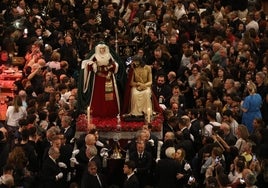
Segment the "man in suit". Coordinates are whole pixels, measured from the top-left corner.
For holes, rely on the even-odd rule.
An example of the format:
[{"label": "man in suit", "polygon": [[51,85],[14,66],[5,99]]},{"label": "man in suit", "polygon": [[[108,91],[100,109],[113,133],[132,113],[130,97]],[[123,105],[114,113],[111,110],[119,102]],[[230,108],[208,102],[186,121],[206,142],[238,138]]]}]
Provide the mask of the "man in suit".
[{"label": "man in suit", "polygon": [[237,138],[232,134],[230,125],[226,122],[222,122],[222,124],[220,126],[220,131],[219,129],[216,133],[220,135],[225,141],[229,146],[234,146],[236,144]]},{"label": "man in suit", "polygon": [[81,188],[88,188],[86,187],[95,188],[106,188],[107,186],[105,181],[105,177],[101,174],[97,173],[98,169],[97,165],[95,161],[90,161],[88,164],[87,172],[86,170],[84,174],[83,173],[81,184]]},{"label": "man in suit", "polygon": [[167,104],[165,103],[169,101],[165,101],[170,98],[172,94],[172,91],[170,87],[166,82],[166,76],[161,74],[157,76],[156,83],[155,82],[152,86],[152,90],[156,97],[159,102],[159,104]]},{"label": "man in suit", "polygon": [[86,154],[86,151],[87,147],[91,146],[95,146],[96,142],[96,138],[94,134],[87,134],[85,137],[83,142],[81,141],[83,143],[78,143],[79,146],[77,148],[79,149],[79,153],[76,156],[77,161],[79,162],[83,161],[87,163],[88,161]]},{"label": "man in suit", "polygon": [[80,181],[83,173],[84,172],[86,171],[86,166],[90,161],[94,161],[96,164],[98,172],[100,172],[102,168],[101,160],[98,154],[97,153],[97,149],[95,145],[87,145],[85,153],[83,155],[85,156],[81,158],[82,155],[79,155],[81,153],[81,149],[80,151],[78,155],[77,156],[76,154],[76,158],[78,162],[79,163],[75,166],[77,170],[75,171],[78,173],[76,173],[78,180],[79,181]]},{"label": "man in suit", "polygon": [[175,134],[179,129],[178,125],[179,119],[178,117],[174,116],[173,116],[169,118],[166,125],[165,123],[163,126],[163,137],[165,136],[166,132],[173,132]]},{"label": "man in suit", "polygon": [[145,149],[151,153],[154,160],[155,158],[156,160],[157,155],[157,151],[158,143],[159,140],[157,136],[152,133],[152,125],[150,122],[147,126],[147,124],[143,125],[142,129],[146,131],[145,132],[147,136],[147,141]]},{"label": "man in suit", "polygon": [[188,113],[189,118],[190,116],[191,122],[191,123],[189,127],[187,128],[189,129],[191,134],[193,135],[194,139],[194,144],[193,142],[194,146],[195,152],[199,151],[200,148],[201,150],[202,144],[202,132],[200,122],[198,119],[198,110],[196,109],[191,109]]},{"label": "man in suit", "polygon": [[63,133],[65,137],[67,145],[68,144],[70,144],[71,139],[73,139],[75,134],[75,130],[73,126],[71,125],[72,119],[70,116],[63,116],[61,119],[61,133]]},{"label": "man in suit", "polygon": [[136,168],[136,174],[140,183],[140,188],[147,187],[145,186],[151,185],[152,175],[152,163],[153,165],[152,155],[151,153],[145,150],[146,143],[145,142],[145,141],[140,140],[136,142],[136,151],[130,153],[129,159],[135,162]]},{"label": "man in suit", "polygon": [[58,159],[60,155],[60,151],[59,148],[55,147],[50,147],[48,153],[48,157],[44,160],[42,169],[41,173],[42,179],[43,180],[42,184],[44,188],[59,188],[64,187],[63,173],[57,162],[57,158]]},{"label": "man in suit", "polygon": [[175,148],[173,147],[168,147],[165,152],[167,158],[161,159],[157,163],[155,172],[156,174],[155,179],[157,182],[156,181],[156,186],[159,188],[176,188],[177,186],[177,181],[176,177],[178,168],[179,170],[179,166],[178,164],[175,160],[174,158],[175,154]]},{"label": "man in suit", "polygon": [[188,161],[191,161],[195,154],[195,152],[193,146],[193,135],[191,135],[189,130],[188,127],[190,123],[190,119],[188,116],[184,115],[179,120],[179,125],[180,131],[177,131],[177,138],[179,145],[178,143],[178,147],[182,147],[186,152],[186,157],[184,158]]},{"label": "man in suit", "polygon": [[194,138],[192,134],[191,136],[190,130],[188,128],[190,125],[190,118],[186,115],[182,116],[179,120],[179,124],[180,132],[183,136],[184,139],[188,139],[189,140],[194,141]]},{"label": "man in suit", "polygon": [[124,165],[123,170],[124,174],[128,175],[127,176],[127,178],[124,183],[123,188],[139,188],[139,181],[137,177],[134,172],[135,166],[135,162],[130,160],[131,161],[126,161]]}]

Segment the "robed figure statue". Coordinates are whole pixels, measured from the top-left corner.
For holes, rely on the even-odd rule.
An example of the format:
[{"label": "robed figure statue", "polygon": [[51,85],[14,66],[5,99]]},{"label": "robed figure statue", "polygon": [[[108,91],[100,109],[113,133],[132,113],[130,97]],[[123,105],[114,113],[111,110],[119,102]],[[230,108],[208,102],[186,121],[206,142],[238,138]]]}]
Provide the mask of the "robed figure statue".
[{"label": "robed figure statue", "polygon": [[123,90],[124,83],[122,83],[126,80],[125,65],[121,61],[117,54],[104,43],[100,43],[96,45],[94,50],[90,52],[89,56],[86,60],[82,61],[78,85],[78,108],[82,113],[89,105],[92,117],[116,117],[120,112],[121,105],[120,98],[122,98],[121,94]]}]

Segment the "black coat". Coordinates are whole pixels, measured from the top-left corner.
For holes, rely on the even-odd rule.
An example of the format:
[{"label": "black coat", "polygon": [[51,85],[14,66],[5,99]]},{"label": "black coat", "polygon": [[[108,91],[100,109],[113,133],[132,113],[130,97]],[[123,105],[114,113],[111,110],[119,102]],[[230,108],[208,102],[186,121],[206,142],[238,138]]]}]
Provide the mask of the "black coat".
[{"label": "black coat", "polygon": [[169,100],[172,94],[172,90],[169,85],[165,84],[161,86],[157,86],[157,84],[155,84],[152,86],[152,90],[155,95],[157,99],[158,100],[159,100],[159,96],[163,96],[164,98],[163,104],[164,103]]},{"label": "black coat", "polygon": [[[97,176],[92,175],[87,172],[85,172],[82,177],[81,186],[81,188],[106,188],[107,186],[107,184],[106,184],[104,176],[100,174],[98,174],[99,177],[100,183],[99,183]],[[99,184],[102,183],[101,184],[101,185]]]},{"label": "black coat", "polygon": [[43,164],[42,171],[41,171],[42,185],[41,187],[46,188],[59,188],[64,187],[64,182],[63,178],[58,180],[56,179],[56,175],[58,175],[61,171],[61,170],[57,163],[56,163],[49,157],[48,157],[44,160]]},{"label": "black coat", "polygon": [[131,177],[126,180],[125,181],[123,187],[124,188],[139,188],[139,181],[136,175],[134,173]]},{"label": "black coat", "polygon": [[159,160],[156,166],[156,175],[155,179],[157,182],[156,184],[158,188],[176,188],[177,186],[177,181],[176,177],[179,166],[177,162],[173,159],[168,158],[164,159]]},{"label": "black coat", "polygon": [[61,133],[63,133],[66,139],[66,143],[69,144],[70,144],[70,141],[73,137],[74,139],[75,133],[75,128],[72,126],[68,127],[66,130],[63,128],[61,128]]},{"label": "black coat", "polygon": [[0,160],[0,169],[2,173],[2,169],[5,165],[10,151],[9,147],[10,148],[9,144],[6,142],[4,143],[0,143],[0,157],[1,155]]},{"label": "black coat", "polygon": [[202,146],[202,132],[200,124],[200,121],[196,119],[197,120],[193,120],[191,123],[191,126],[189,130],[191,134],[192,134],[194,138],[194,143],[193,141],[195,152],[197,152]]},{"label": "black coat", "polygon": [[142,158],[139,158],[139,155],[137,151],[130,153],[129,159],[135,162],[137,171],[136,174],[138,178],[140,185],[140,187],[144,187],[147,185],[151,185],[152,175],[152,167],[153,161],[152,154],[149,152],[145,150],[143,153]]}]

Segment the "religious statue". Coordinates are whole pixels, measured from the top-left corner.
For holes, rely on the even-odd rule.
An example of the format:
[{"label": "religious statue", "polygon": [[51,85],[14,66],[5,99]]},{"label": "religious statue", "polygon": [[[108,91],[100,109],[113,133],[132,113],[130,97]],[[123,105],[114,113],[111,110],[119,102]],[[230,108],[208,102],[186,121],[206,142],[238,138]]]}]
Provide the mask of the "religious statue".
[{"label": "religious statue", "polygon": [[135,55],[132,59],[133,72],[130,79],[130,84],[131,88],[130,91],[130,105],[129,114],[135,116],[141,116],[145,115],[150,118],[149,116],[151,116],[152,112],[152,99],[151,101],[152,93],[151,89],[152,81],[152,76],[151,67],[147,65],[143,62],[141,57]]},{"label": "religious statue", "polygon": [[116,55],[107,45],[103,43],[96,44],[95,50],[91,51],[88,59],[82,61],[81,69],[79,78],[78,95],[78,100],[79,110],[84,110],[89,106],[91,110],[91,115],[94,117],[116,117],[120,112],[120,92],[124,88],[120,87],[125,84],[121,84],[124,79],[125,70],[124,66]]}]

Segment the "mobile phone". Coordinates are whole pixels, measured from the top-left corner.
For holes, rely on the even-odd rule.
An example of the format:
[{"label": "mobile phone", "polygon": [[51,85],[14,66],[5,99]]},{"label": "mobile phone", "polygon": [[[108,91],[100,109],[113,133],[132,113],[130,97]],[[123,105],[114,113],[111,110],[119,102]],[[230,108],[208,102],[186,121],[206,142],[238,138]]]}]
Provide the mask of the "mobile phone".
[{"label": "mobile phone", "polygon": [[220,162],[220,157],[218,155],[215,160],[215,162],[216,164]]},{"label": "mobile phone", "polygon": [[253,161],[257,161],[256,155],[253,155],[252,159]]}]

